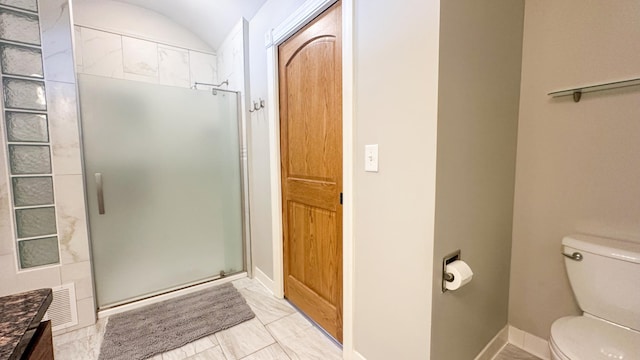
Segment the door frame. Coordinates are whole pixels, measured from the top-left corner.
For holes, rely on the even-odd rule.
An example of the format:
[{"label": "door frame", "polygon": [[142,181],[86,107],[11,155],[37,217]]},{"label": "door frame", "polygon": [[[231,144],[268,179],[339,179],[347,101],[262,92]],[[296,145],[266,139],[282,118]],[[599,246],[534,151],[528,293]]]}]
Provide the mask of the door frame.
[{"label": "door frame", "polygon": [[[307,0],[303,5],[280,24],[265,35],[265,45],[267,50],[268,114],[269,132],[270,180],[273,256],[273,292],[276,297],[283,298],[284,292],[282,202],[280,147],[280,135],[278,67],[278,46],[338,1],[336,0]],[[353,45],[354,0],[342,0],[342,95],[343,171],[343,298],[343,359],[353,358],[353,278],[354,271],[353,202],[354,136],[354,111],[353,92],[354,88]]]}]

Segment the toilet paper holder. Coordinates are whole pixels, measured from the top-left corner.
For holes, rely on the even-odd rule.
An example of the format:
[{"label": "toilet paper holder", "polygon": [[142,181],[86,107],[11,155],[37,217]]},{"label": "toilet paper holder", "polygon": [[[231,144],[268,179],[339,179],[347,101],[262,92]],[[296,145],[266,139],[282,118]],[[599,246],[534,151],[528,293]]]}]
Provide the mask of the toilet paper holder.
[{"label": "toilet paper holder", "polygon": [[443,258],[442,267],[442,293],[449,291],[446,287],[446,283],[454,280],[454,275],[446,271],[447,265],[453,262],[461,259],[461,250],[456,250],[456,251],[447,255]]}]

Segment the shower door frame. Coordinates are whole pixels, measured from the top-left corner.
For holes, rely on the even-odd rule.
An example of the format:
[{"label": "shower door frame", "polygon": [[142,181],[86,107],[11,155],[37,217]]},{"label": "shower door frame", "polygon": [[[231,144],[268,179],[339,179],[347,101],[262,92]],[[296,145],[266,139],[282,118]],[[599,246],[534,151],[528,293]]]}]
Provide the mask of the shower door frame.
[{"label": "shower door frame", "polygon": [[[241,91],[214,88],[207,90],[203,90],[191,87],[190,91],[206,91],[211,92],[211,96],[216,96],[216,92],[234,93],[236,97],[239,149],[240,180],[242,236],[242,245],[243,267],[241,271],[228,275],[219,275],[207,279],[203,279],[161,290],[115,303],[103,308],[99,308],[97,299],[96,272],[94,266],[93,242],[91,230],[91,222],[89,214],[89,208],[86,165],[83,125],[81,108],[82,104],[82,95],[78,89],[78,125],[82,175],[86,220],[88,233],[89,249],[92,277],[94,305],[98,318],[102,318],[194,292],[213,286],[243,278],[252,276],[251,240],[249,223],[250,217],[248,202],[249,197],[248,190],[248,153],[245,149],[247,144],[246,137],[245,110],[242,104],[242,95]],[[247,157],[247,166],[245,166],[244,153]],[[148,84],[158,86],[167,86],[169,85]],[[117,79],[120,80],[133,81],[135,80]]]}]

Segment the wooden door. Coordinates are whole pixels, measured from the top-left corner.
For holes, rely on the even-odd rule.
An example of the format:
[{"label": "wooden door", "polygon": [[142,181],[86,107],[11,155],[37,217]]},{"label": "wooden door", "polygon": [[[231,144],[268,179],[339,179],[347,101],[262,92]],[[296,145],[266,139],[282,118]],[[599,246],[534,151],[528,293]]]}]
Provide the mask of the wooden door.
[{"label": "wooden door", "polygon": [[342,80],[341,57],[341,5],[339,1],[279,47],[279,73],[281,160],[284,248],[284,281],[285,297],[338,340],[342,342],[342,207],[341,203],[342,181]]}]

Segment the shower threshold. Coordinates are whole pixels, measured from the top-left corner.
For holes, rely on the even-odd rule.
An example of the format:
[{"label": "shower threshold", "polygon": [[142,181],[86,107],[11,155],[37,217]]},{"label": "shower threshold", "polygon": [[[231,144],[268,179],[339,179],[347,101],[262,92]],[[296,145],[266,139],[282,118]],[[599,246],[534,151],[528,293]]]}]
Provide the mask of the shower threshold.
[{"label": "shower threshold", "polygon": [[98,309],[97,315],[98,319],[105,318],[113,315],[164,301],[195,292],[247,277],[247,272],[243,271],[230,275],[220,276],[212,278],[206,280],[184,285],[134,299],[129,300],[125,302],[113,304],[104,308]]}]

